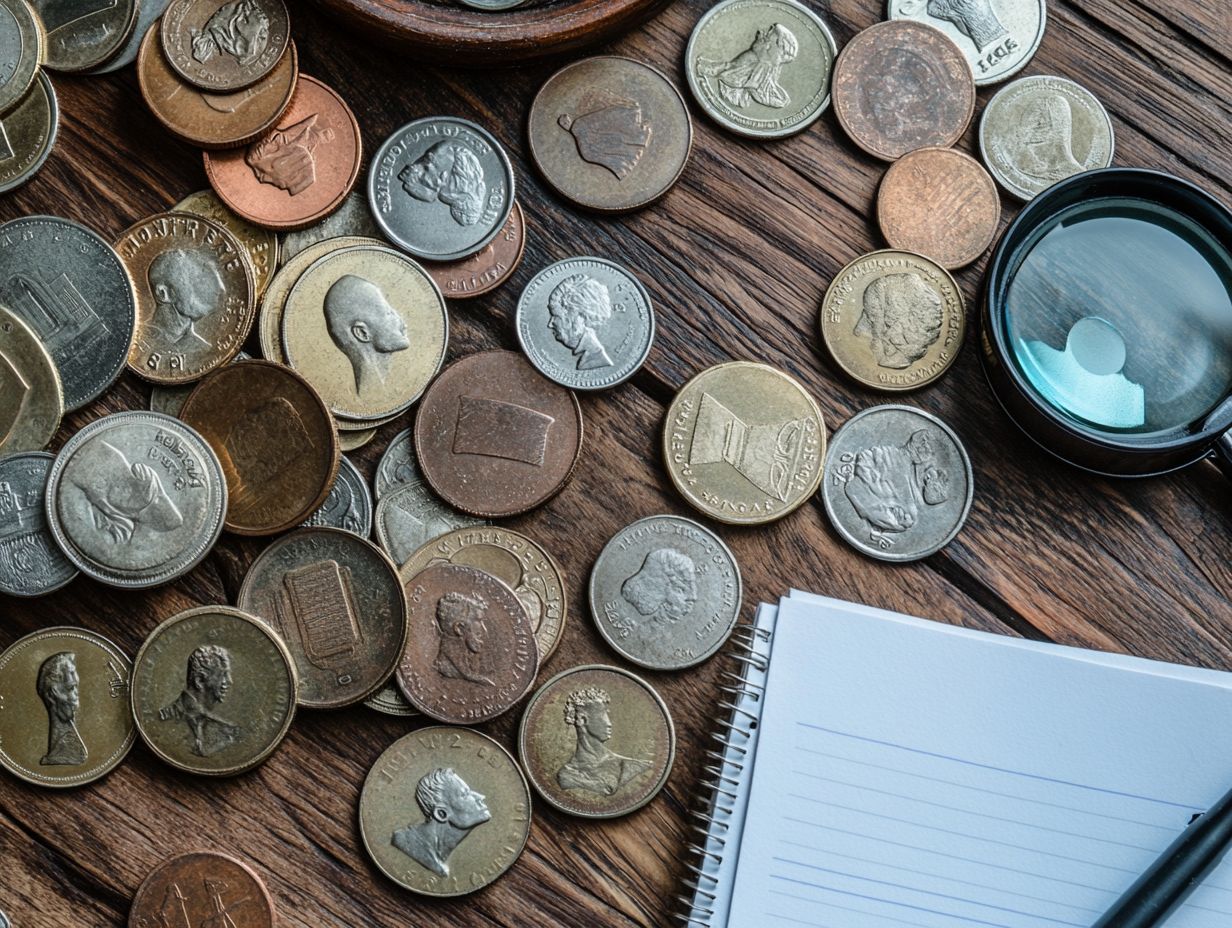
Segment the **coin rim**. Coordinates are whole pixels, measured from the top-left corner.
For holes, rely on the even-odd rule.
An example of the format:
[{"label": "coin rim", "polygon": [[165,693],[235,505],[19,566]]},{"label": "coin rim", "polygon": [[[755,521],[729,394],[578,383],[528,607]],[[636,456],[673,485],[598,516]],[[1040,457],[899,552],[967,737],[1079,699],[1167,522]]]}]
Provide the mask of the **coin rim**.
[{"label": "coin rim", "polygon": [[46,448],[60,428],[64,415],[64,404],[63,387],[58,368],[46,347],[22,317],[0,304],[0,324],[10,319],[15,328],[19,329],[31,348],[37,349],[36,357],[46,365],[44,373],[49,370],[59,399],[58,406],[59,411],[53,420],[49,420],[48,427],[36,433],[40,437],[45,436],[38,448],[15,447],[7,450],[4,445],[10,438],[10,432],[0,437],[0,456],[23,453],[30,451],[41,451]]},{"label": "coin rim", "polygon": [[[0,0],[0,5],[10,12],[17,24],[24,46],[27,40],[33,38],[33,67],[29,67],[31,56],[27,54],[19,57],[14,74],[20,74],[23,69],[29,71],[18,84],[6,84],[0,87],[0,116],[6,116],[17,107],[33,87],[39,75],[43,73],[42,68],[47,49],[47,33],[41,18],[26,0]],[[28,65],[25,69],[20,68],[22,64]],[[15,91],[9,87],[20,88]],[[29,36],[31,30],[35,35]]]},{"label": "coin rim", "polygon": [[424,267],[437,283],[446,300],[469,300],[488,294],[505,284],[518,269],[524,257],[528,235],[524,212],[519,201],[515,200],[511,214],[517,217],[515,224],[521,231],[519,238],[519,247],[506,272],[493,281],[476,290],[446,294],[441,279],[436,278],[438,273],[447,281],[454,279],[450,274],[455,271],[457,264],[463,263],[470,258],[457,262],[437,262],[428,264]]},{"label": "coin rim", "polygon": [[174,865],[189,858],[212,858],[224,860],[237,866],[248,874],[259,889],[270,916],[270,925],[276,925],[278,921],[276,909],[268,888],[252,866],[231,855],[214,851],[193,851],[180,854],[163,861],[148,873],[134,894],[127,923],[128,928],[142,928],[135,920],[140,913],[139,909],[155,878]]},{"label": "coin rim", "polygon": [[[272,72],[286,52],[286,48],[291,42],[292,21],[290,11],[284,0],[262,0],[283,9],[283,18],[287,22],[286,43],[274,58],[274,63],[263,72],[255,75],[242,75],[230,81],[213,85],[206,85],[194,80],[168,50],[177,38],[182,47],[183,41],[173,34],[175,18],[174,14],[179,13],[179,25],[183,26],[185,17],[192,6],[200,4],[201,0],[171,0],[160,16],[158,22],[159,43],[169,66],[181,80],[191,87],[208,92],[227,94],[240,91],[257,83]],[[181,12],[177,7],[184,8]]]},{"label": "coin rim", "polygon": [[[340,452],[338,470],[335,477],[335,486],[342,477],[343,471],[347,472],[354,478],[354,482],[359,486],[362,503],[361,508],[364,518],[361,522],[361,527],[366,526],[368,530],[364,532],[356,532],[336,526],[326,525],[308,525],[306,520],[298,528],[338,528],[369,542],[374,526],[375,504],[367,481],[354,463],[345,454]],[[312,518],[320,510],[319,506],[308,518]]]},{"label": "coin rim", "polygon": [[[53,84],[41,68],[26,95],[34,93],[41,87],[47,96],[49,107],[49,129],[44,147],[34,160],[23,172],[7,183],[0,183],[0,194],[7,193],[20,187],[32,180],[45,165],[54,149],[58,137],[60,118],[58,101]],[[4,117],[11,116],[27,97],[23,96]]]},{"label": "coin rim", "polygon": [[[64,580],[52,586],[41,586],[37,591],[27,592],[0,585],[0,593],[22,599],[33,599],[52,593],[65,587],[80,575],[80,571],[73,562],[65,558],[73,572]],[[0,466],[12,460],[23,458],[38,458],[49,462],[44,481],[44,491],[46,491],[47,479],[50,475],[51,465],[57,456],[45,451],[17,451],[6,453],[0,453]],[[57,552],[64,554],[50,532],[49,526],[45,526],[46,532]],[[0,660],[4,652],[0,649]]]},{"label": "coin rim", "polygon": [[103,55],[97,55],[83,63],[74,64],[70,66],[49,60],[52,52],[51,32],[59,31],[60,26],[55,30],[46,30],[47,39],[42,64],[43,68],[65,74],[85,76],[92,69],[104,64],[123,49],[137,23],[139,0],[120,0],[128,3],[129,13],[123,27],[111,41]]}]

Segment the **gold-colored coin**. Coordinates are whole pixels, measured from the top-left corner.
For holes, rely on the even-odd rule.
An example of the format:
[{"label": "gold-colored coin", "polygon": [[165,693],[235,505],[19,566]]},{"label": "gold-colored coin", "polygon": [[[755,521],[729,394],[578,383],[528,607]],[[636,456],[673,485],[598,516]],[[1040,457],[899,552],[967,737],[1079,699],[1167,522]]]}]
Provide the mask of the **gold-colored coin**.
[{"label": "gold-colored coin", "polygon": [[39,73],[34,84],[23,98],[0,121],[0,134],[6,141],[8,150],[4,159],[0,160],[0,194],[18,188],[34,177],[45,163],[53,148],[58,132],[58,105],[52,84],[45,74]]},{"label": "gold-colored coin", "polygon": [[341,451],[346,452],[355,451],[371,442],[377,434],[376,428],[359,431],[350,431],[339,429],[339,446]]},{"label": "gold-colored coin", "polygon": [[836,364],[848,375],[865,386],[889,392],[903,392],[926,386],[941,377],[953,365],[966,331],[966,314],[963,296],[950,274],[934,261],[910,251],[880,250],[856,258],[837,274],[824,295],[820,315],[821,336]]},{"label": "gold-colored coin", "polygon": [[821,410],[798,380],[766,364],[739,361],[720,364],[699,373],[679,390],[667,413],[663,435],[663,450],[669,476],[685,500],[705,515],[730,524],[751,525],[768,523],[784,517],[805,502],[819,487],[825,454],[826,434]]},{"label": "gold-colored coin", "polygon": [[86,71],[103,64],[122,48],[135,27],[138,10],[138,0],[110,0],[104,3],[73,0],[42,0],[31,4],[41,18],[47,37],[44,65],[51,70],[70,72]]},{"label": "gold-colored coin", "polygon": [[258,227],[241,218],[227,208],[212,190],[202,190],[188,196],[173,207],[173,211],[191,213],[208,219],[222,226],[233,235],[242,246],[250,261],[254,275],[255,294],[258,300],[263,296],[278,265],[279,249],[279,237],[275,232]]},{"label": "gold-colored coin", "polygon": [[46,447],[58,429],[63,412],[63,393],[58,371],[47,350],[29,327],[16,315],[0,307],[0,454],[38,450]]},{"label": "gold-colored coin", "polygon": [[30,91],[39,72],[45,51],[45,35],[41,21],[26,0],[0,0],[0,114],[4,114],[15,107]]}]

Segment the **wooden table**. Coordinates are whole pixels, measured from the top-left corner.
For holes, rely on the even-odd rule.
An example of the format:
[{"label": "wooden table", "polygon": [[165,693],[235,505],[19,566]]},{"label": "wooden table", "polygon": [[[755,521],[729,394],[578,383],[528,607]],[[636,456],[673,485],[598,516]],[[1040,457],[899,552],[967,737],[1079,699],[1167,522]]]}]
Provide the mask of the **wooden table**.
[{"label": "wooden table", "polygon": [[[644,370],[629,385],[583,400],[587,443],[575,479],[558,499],[510,525],[537,536],[568,571],[571,613],[563,644],[545,673],[588,662],[618,662],[592,629],[583,592],[592,561],[610,534],[638,516],[689,510],[667,482],[659,452],[661,420],[675,389],[700,368],[732,358],[768,361],[800,377],[818,398],[830,428],[884,398],[845,381],[822,352],[817,327],[818,302],[833,273],[854,256],[881,245],[870,212],[883,165],[863,156],[842,135],[831,112],[803,135],[775,145],[749,144],[720,132],[697,111],[694,155],[680,185],[657,206],[624,219],[582,215],[550,193],[527,161],[524,125],[530,100],[552,65],[504,73],[431,70],[373,48],[297,1],[293,28],[304,70],[336,86],[355,108],[369,153],[396,127],[414,117],[449,112],[485,123],[514,156],[531,243],[512,282],[486,299],[452,305],[451,359],[492,345],[516,348],[511,316],[520,288],[541,266],[576,253],[606,256],[636,269],[656,301],[660,336]],[[0,905],[20,928],[123,925],[135,887],[165,857],[192,848],[221,848],[249,859],[268,881],[285,926],[656,926],[668,923],[683,864],[724,658],[687,673],[650,675],[674,711],[681,745],[669,786],[648,808],[624,820],[594,825],[538,805],[530,846],[509,875],[476,896],[438,905],[402,891],[375,871],[359,843],[355,813],[362,779],[378,754],[411,726],[364,709],[300,713],[285,745],[256,772],[220,783],[179,775],[138,746],[120,769],[95,786],[56,794],[0,778]],[[1232,526],[1228,485],[1209,463],[1170,477],[1138,482],[1098,480],[1051,460],[1008,423],[988,391],[971,337],[955,367],[939,384],[904,399],[948,420],[964,439],[974,464],[977,492],[968,524],[952,545],[920,564],[893,567],[862,558],[838,539],[815,501],[770,529],[720,529],[740,559],[746,584],[746,610],[796,584],[830,595],[982,629],[1222,668],[1232,667]],[[1044,44],[1025,72],[1064,74],[1094,90],[1115,117],[1118,162],[1177,172],[1232,202],[1231,29],[1224,4],[1207,0],[1052,0]],[[116,78],[55,80],[62,108],[61,140],[44,172],[22,191],[0,198],[0,220],[49,211],[86,222],[106,236],[206,185],[198,152],[168,137],[145,110],[131,69]],[[227,536],[202,566],[165,590],[123,594],[82,579],[41,602],[0,599],[0,647],[43,625],[78,624],[106,633],[131,653],[160,619],[197,604],[231,602],[261,543]],[[652,62],[679,80],[686,36],[710,0],[679,0],[667,12],[611,49]],[[814,1],[841,45],[883,15],[881,0]],[[69,417],[52,447],[106,411],[146,406],[149,388],[129,374],[103,400]],[[353,457],[366,475],[407,416]],[[985,263],[957,275],[973,311]],[[517,712],[483,729],[511,747]],[[1003,223],[1017,211],[1007,199]],[[961,144],[972,151],[974,127]]]}]

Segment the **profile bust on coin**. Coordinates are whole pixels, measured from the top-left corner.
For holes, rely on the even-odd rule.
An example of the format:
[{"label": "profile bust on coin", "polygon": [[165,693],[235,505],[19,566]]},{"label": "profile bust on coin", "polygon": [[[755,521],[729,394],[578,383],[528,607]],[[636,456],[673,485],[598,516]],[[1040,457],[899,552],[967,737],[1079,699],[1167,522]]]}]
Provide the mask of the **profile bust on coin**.
[{"label": "profile bust on coin", "polygon": [[491,820],[492,815],[483,795],[474,790],[451,768],[436,768],[420,779],[415,792],[415,798],[425,819],[422,823],[409,825],[394,832],[391,840],[393,845],[425,868],[442,877],[450,876],[449,857],[473,829]]},{"label": "profile bust on coin", "polygon": [[702,76],[716,79],[723,99],[733,106],[744,107],[754,101],[768,107],[782,108],[790,103],[790,95],[780,83],[782,67],[796,59],[799,51],[799,42],[793,31],[776,21],[772,26],[757,31],[749,47],[730,60],[698,59],[697,69]]},{"label": "profile bust on coin", "polygon": [[696,565],[688,555],[667,547],[652,550],[646,556],[640,570],[621,585],[621,596],[642,615],[660,622],[671,622],[686,617],[691,611],[698,597]]},{"label": "profile bust on coin", "polygon": [[207,21],[204,28],[193,35],[191,45],[193,58],[201,63],[206,63],[216,56],[226,54],[237,60],[241,66],[248,66],[263,52],[269,43],[270,29],[270,18],[255,0],[233,0],[220,6]]},{"label": "profile bust on coin", "polygon": [[550,318],[548,325],[557,341],[569,349],[576,356],[576,369],[585,371],[611,366],[613,362],[595,331],[608,323],[612,313],[611,298],[607,287],[597,280],[584,274],[576,274],[564,280],[554,288],[548,299]]},{"label": "profile bust on coin", "polygon": [[402,169],[397,176],[404,190],[418,201],[429,203],[437,201],[449,207],[450,215],[459,226],[473,226],[482,218],[487,189],[483,168],[477,156],[465,145],[450,141],[442,141],[436,143],[419,158]]},{"label": "profile bust on coin", "polygon": [[224,700],[231,685],[231,660],[227,650],[217,645],[203,645],[194,650],[188,658],[185,688],[174,702],[159,710],[159,718],[163,721],[182,720],[187,725],[193,741],[192,753],[200,757],[207,757],[231,745],[240,734],[239,726],[224,719],[213,710]]},{"label": "profile bust on coin", "polygon": [[484,622],[489,603],[480,595],[450,591],[439,600],[436,612],[436,624],[439,636],[439,644],[434,666],[441,676],[451,679],[459,679],[485,686],[495,686],[491,671],[487,666],[493,657],[485,646],[487,641],[487,628]]},{"label": "profile bust on coin", "polygon": [[147,271],[148,282],[156,304],[154,324],[172,344],[178,344],[190,337],[211,348],[211,342],[195,331],[194,324],[223,305],[225,286],[215,266],[207,260],[206,254],[185,249],[176,249],[161,253],[154,258]]},{"label": "profile bust on coin", "polygon": [[940,336],[943,322],[943,304],[940,296],[915,273],[888,274],[872,281],[864,291],[862,312],[853,330],[854,335],[865,337],[879,366],[894,369],[907,368],[924,356]]},{"label": "profile bust on coin", "polygon": [[39,668],[36,683],[36,689],[47,711],[49,723],[47,752],[38,762],[44,766],[79,765],[86,763],[88,751],[77,729],[76,718],[79,707],[79,680],[76,664],[76,655],[71,652],[59,652],[46,659]]},{"label": "profile bust on coin", "polygon": [[623,756],[612,751],[607,745],[614,732],[609,710],[610,697],[605,690],[595,687],[586,687],[572,693],[566,700],[564,722],[576,731],[577,745],[573,755],[557,773],[556,778],[561,788],[569,790],[586,790],[606,796],[611,796],[651,767],[650,761]]},{"label": "profile bust on coin", "polygon": [[345,274],[332,284],[326,294],[323,307],[330,336],[337,349],[347,357],[354,371],[356,394],[364,394],[370,385],[384,384],[388,376],[392,354],[410,348],[406,323],[374,283],[356,275]]}]

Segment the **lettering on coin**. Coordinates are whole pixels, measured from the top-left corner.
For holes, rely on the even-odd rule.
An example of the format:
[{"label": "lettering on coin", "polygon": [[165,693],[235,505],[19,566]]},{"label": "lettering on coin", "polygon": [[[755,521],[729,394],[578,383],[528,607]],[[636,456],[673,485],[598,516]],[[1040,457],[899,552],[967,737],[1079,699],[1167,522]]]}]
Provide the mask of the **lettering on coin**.
[{"label": "lettering on coin", "polygon": [[929,15],[952,24],[961,32],[972,40],[981,52],[986,48],[1008,35],[1008,31],[998,17],[989,0],[927,0],[927,11]]},{"label": "lettering on coin", "polygon": [[169,497],[156,471],[142,462],[129,462],[123,452],[105,440],[100,439],[79,453],[90,459],[76,470],[73,485],[86,497],[95,529],[107,534],[113,543],[129,544],[138,526],[144,526],[153,532],[165,533],[180,527],[185,518]]},{"label": "lettering on coin", "polygon": [[943,303],[941,297],[915,272],[887,275],[873,280],[864,291],[861,314],[853,330],[854,334],[868,339],[870,351],[880,367],[897,370],[907,368],[924,356],[940,336],[943,324]]},{"label": "lettering on coin", "polygon": [[548,298],[549,317],[548,326],[559,343],[570,349],[576,359],[576,369],[584,371],[610,367],[613,362],[595,331],[605,326],[612,316],[612,304],[608,288],[599,281],[585,274],[577,274],[567,278],[555,287]]},{"label": "lettering on coin", "polygon": [[315,127],[320,114],[314,113],[289,127],[275,129],[248,147],[245,156],[245,161],[259,182],[277,187],[295,197],[316,183],[316,167],[315,152],[320,143],[333,141],[336,133],[331,126],[321,130]]},{"label": "lettering on coin", "polygon": [[474,790],[451,768],[437,768],[420,779],[416,789],[416,801],[426,821],[399,829],[392,834],[391,843],[423,867],[442,877],[450,876],[448,861],[452,853],[473,829],[491,820],[492,816],[483,795]]},{"label": "lettering on coin", "polygon": [[700,403],[689,454],[689,466],[726,462],[757,488],[781,502],[788,501],[792,480],[802,458],[808,451],[806,419],[793,419],[783,423],[747,424],[710,394],[703,392]]},{"label": "lettering on coin", "polygon": [[605,690],[595,687],[587,687],[570,694],[566,701],[564,720],[566,725],[575,729],[577,746],[572,757],[557,773],[556,779],[561,789],[590,791],[606,796],[612,796],[651,768],[651,762],[619,755],[608,748],[606,744],[612,737],[613,727],[609,712],[610,697]]},{"label": "lettering on coin", "polygon": [[937,506],[949,499],[951,474],[939,465],[934,436],[928,429],[918,429],[900,446],[876,446],[843,455],[837,478],[843,482],[845,495],[868,528],[871,540],[884,550],[892,547],[895,537],[912,528],[918,522],[924,506]]},{"label": "lettering on coin", "polygon": [[[0,576],[1,586],[31,575],[43,578],[58,574],[65,569],[64,556],[51,546],[45,532],[42,486],[29,486],[24,494],[7,480],[0,480]],[[3,375],[3,368],[0,364],[0,390],[8,390],[10,386]],[[0,438],[5,434],[5,422],[0,421]],[[5,360],[0,354],[0,362]]]},{"label": "lettering on coin", "polygon": [[384,294],[374,283],[347,273],[331,285],[325,296],[323,309],[329,334],[334,344],[349,360],[353,369],[356,393],[361,395],[370,389],[377,389],[386,382],[393,354],[410,348],[405,320],[389,303]]},{"label": "lettering on coin", "polygon": [[174,249],[157,254],[146,271],[150,288],[156,302],[155,326],[174,344],[179,344],[190,337],[209,347],[211,343],[195,331],[195,323],[218,309],[224,301],[226,288],[217,268],[206,253],[182,249]]},{"label": "lettering on coin", "polygon": [[268,47],[270,32],[270,18],[255,0],[233,0],[219,8],[209,19],[202,30],[191,30],[191,45],[193,58],[204,65],[217,55],[226,54],[237,60],[240,65],[247,66],[257,59]]},{"label": "lettering on coin", "polygon": [[163,721],[184,721],[193,742],[192,753],[200,757],[208,757],[234,744],[242,734],[241,727],[217,715],[214,710],[217,705],[224,701],[232,683],[231,660],[229,652],[221,646],[212,644],[197,647],[188,657],[185,689],[173,703],[159,710],[159,718]]},{"label": "lettering on coin", "polygon": [[697,573],[695,563],[688,555],[671,548],[659,548],[649,552],[637,573],[625,580],[621,587],[621,596],[643,616],[652,618],[655,623],[672,622],[688,617],[698,597]]},{"label": "lettering on coin", "polygon": [[697,69],[702,76],[716,81],[720,95],[730,105],[743,108],[754,102],[771,108],[782,109],[790,103],[790,96],[780,82],[782,67],[796,59],[799,52],[799,43],[795,33],[778,22],[769,27],[758,31],[749,48],[730,60],[722,61],[698,57]]},{"label": "lettering on coin", "polygon": [[441,676],[451,679],[460,679],[487,687],[495,687],[493,656],[487,647],[488,631],[485,620],[489,605],[486,599],[478,594],[470,595],[451,591],[442,596],[436,607],[436,627],[439,638],[438,653],[433,666]]},{"label": "lettering on coin", "polygon": [[557,124],[572,135],[581,158],[590,163],[606,168],[619,180],[624,180],[640,163],[652,136],[652,125],[644,120],[640,104],[635,100],[624,98],[605,90],[593,90],[586,93],[580,101],[580,115],[561,114]]},{"label": "lettering on coin", "polygon": [[516,461],[535,466],[544,465],[550,429],[555,421],[553,417],[519,405],[486,398],[464,395],[459,398],[459,409],[453,447],[454,454],[474,454]]},{"label": "lettering on coin", "polygon": [[61,652],[48,657],[39,668],[36,681],[36,689],[46,708],[49,720],[48,751],[39,761],[43,766],[78,765],[86,763],[88,752],[76,727],[76,718],[79,707],[79,680],[76,664],[76,655],[71,652]]},{"label": "lettering on coin", "polygon": [[317,511],[305,521],[304,525],[315,526],[337,526],[362,536],[366,534],[363,530],[366,522],[361,514],[360,502],[346,480],[340,476],[334,483],[325,501]]},{"label": "lettering on coin", "polygon": [[451,141],[440,141],[431,146],[422,156],[399,171],[398,178],[405,192],[417,200],[427,203],[438,201],[449,207],[451,217],[460,226],[468,227],[477,224],[483,216],[487,190],[487,183],[483,168],[477,155],[466,145]]},{"label": "lettering on coin", "polygon": [[51,32],[78,20],[84,19],[97,13],[117,7],[119,0],[33,0],[32,4],[39,14],[47,31]]}]

